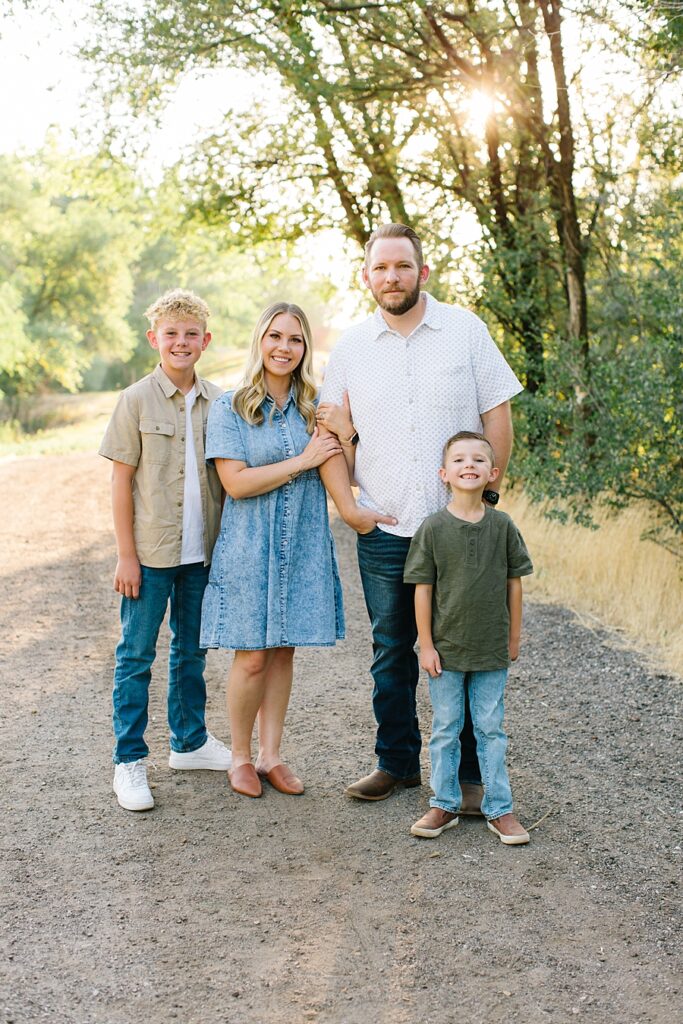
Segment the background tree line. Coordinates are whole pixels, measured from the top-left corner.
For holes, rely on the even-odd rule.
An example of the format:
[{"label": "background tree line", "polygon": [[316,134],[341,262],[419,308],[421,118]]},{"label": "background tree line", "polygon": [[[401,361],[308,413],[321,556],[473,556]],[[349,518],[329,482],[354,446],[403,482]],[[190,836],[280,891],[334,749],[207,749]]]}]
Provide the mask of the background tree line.
[{"label": "background tree line", "polygon": [[[437,297],[472,305],[482,314],[527,389],[516,405],[518,443],[512,473],[534,497],[548,499],[553,513],[588,519],[593,501],[646,500],[657,514],[654,535],[673,544],[683,528],[680,420],[682,284],[680,278],[683,153],[676,97],[682,50],[680,4],[645,0],[563,3],[558,0],[433,3],[404,0],[298,0],[258,3],[247,0],[149,0],[135,6],[92,0],[95,40],[86,55],[97,69],[105,106],[123,97],[136,115],[157,113],[182,75],[234,67],[272,83],[271,95],[244,113],[225,96],[225,121],[167,176],[184,219],[179,249],[187,252],[193,238],[214,239],[213,257],[250,252],[265,244],[285,246],[335,227],[359,250],[375,224],[390,219],[411,222],[425,239]],[[146,259],[137,254],[135,281],[140,288]],[[125,155],[119,132],[113,131],[108,144]]]}]

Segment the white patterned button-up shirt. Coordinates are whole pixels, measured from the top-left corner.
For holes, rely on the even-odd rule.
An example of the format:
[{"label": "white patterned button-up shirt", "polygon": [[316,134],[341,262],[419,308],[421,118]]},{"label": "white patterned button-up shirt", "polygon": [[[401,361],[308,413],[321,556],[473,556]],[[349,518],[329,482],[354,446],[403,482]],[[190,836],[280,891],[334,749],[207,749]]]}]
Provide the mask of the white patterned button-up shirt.
[{"label": "white patterned button-up shirt", "polygon": [[406,339],[389,327],[378,308],[367,320],[345,331],[330,357],[320,401],[340,404],[344,390],[348,391],[353,421],[360,438],[356,449],[355,476],[360,489],[360,504],[399,520],[396,526],[380,525],[383,531],[410,538],[427,516],[440,510],[449,500],[448,490],[438,476],[444,442],[458,430],[482,431],[482,415],[524,390],[491,338],[485,324],[469,310],[439,302],[427,293],[424,319]]}]

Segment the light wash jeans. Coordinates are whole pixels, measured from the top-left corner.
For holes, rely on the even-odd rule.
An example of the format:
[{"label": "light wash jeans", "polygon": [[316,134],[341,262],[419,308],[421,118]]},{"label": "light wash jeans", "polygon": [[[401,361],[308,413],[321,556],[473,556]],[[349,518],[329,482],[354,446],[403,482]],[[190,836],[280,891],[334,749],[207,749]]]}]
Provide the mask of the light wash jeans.
[{"label": "light wash jeans", "polygon": [[442,670],[441,676],[429,679],[430,694],[433,710],[432,734],[429,746],[432,767],[431,786],[435,794],[429,805],[456,814],[461,808],[462,794],[458,777],[461,755],[460,737],[465,715],[466,682],[479,762],[484,789],[482,812],[487,819],[494,819],[512,811],[513,803],[505,762],[507,737],[502,727],[504,711],[503,695],[507,677],[507,669],[469,673]]},{"label": "light wash jeans", "polygon": [[145,757],[149,751],[143,737],[148,721],[148,694],[158,635],[170,598],[170,625],[171,635],[168,675],[168,719],[171,749],[178,752],[188,752],[200,748],[207,740],[205,721],[206,691],[204,677],[206,650],[199,647],[199,637],[202,600],[210,569],[199,562],[170,568],[141,567],[142,578],[139,599],[121,597],[122,637],[117,647],[113,694],[114,763],[129,763]]},{"label": "light wash jeans", "polygon": [[[414,585],[404,583],[403,575],[411,538],[396,536],[376,528],[369,533],[357,537],[358,561],[366,605],[372,628],[373,646],[373,661],[371,671],[374,683],[372,701],[377,725],[376,752],[378,759],[377,767],[399,779],[410,777],[420,771],[421,738],[416,709],[416,692],[419,674],[419,664],[414,648],[417,635],[414,607]],[[461,738],[460,781],[479,784],[481,780],[470,719],[467,713]]]}]

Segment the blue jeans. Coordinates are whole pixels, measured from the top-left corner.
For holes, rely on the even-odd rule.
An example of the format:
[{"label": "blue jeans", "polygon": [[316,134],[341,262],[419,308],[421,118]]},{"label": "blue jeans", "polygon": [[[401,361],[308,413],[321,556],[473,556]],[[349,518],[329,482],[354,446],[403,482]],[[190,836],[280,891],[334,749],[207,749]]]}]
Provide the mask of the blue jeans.
[{"label": "blue jeans", "polygon": [[[420,771],[421,738],[416,710],[416,692],[419,674],[418,660],[414,649],[417,636],[414,608],[414,585],[403,583],[404,567],[411,539],[392,535],[376,528],[370,534],[358,535],[357,544],[359,568],[373,637],[373,708],[377,724],[376,752],[380,769],[402,780]],[[471,724],[468,720],[462,738],[461,782],[481,782]]]},{"label": "blue jeans", "polygon": [[199,749],[206,741],[205,711],[206,693],[204,677],[206,650],[199,647],[199,638],[202,600],[210,569],[199,563],[160,569],[141,566],[142,579],[139,598],[121,598],[122,637],[117,647],[113,693],[114,763],[129,763],[145,757],[150,752],[143,738],[148,720],[148,694],[158,635],[170,599],[170,625],[171,635],[168,678],[168,719],[171,749],[180,753]]},{"label": "blue jeans", "polygon": [[494,819],[513,810],[512,796],[505,763],[507,737],[502,727],[504,711],[504,692],[507,676],[507,669],[492,671],[470,672],[468,687],[465,673],[444,670],[441,675],[430,679],[430,693],[433,709],[433,719],[430,752],[432,768],[431,785],[435,795],[430,801],[430,805],[454,813],[459,812],[462,796],[458,775],[461,748],[460,735],[464,720],[465,696],[468,688],[473,725],[484,788],[482,812],[487,819]]}]

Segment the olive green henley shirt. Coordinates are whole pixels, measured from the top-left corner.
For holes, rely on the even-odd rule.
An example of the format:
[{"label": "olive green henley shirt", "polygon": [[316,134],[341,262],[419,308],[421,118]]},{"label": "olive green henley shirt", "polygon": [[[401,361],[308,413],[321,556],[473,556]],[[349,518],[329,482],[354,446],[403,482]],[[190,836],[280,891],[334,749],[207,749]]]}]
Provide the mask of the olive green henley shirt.
[{"label": "olive green henley shirt", "polygon": [[446,508],[427,518],[413,537],[405,567],[404,578],[405,583],[433,584],[432,617],[433,641],[444,669],[451,671],[487,671],[509,667],[509,616],[507,602],[507,579],[532,574],[533,567],[520,532],[507,514],[486,506],[484,517],[475,524],[456,517]]}]

